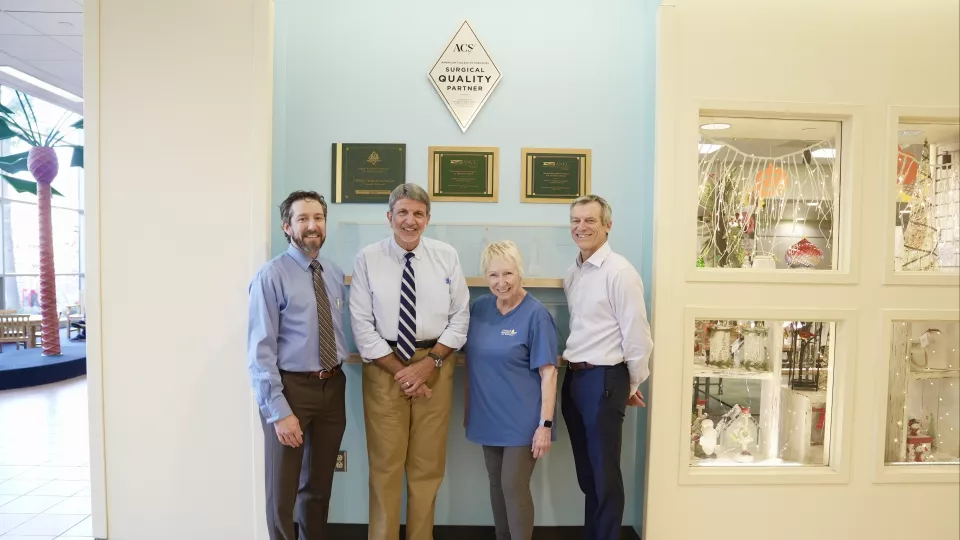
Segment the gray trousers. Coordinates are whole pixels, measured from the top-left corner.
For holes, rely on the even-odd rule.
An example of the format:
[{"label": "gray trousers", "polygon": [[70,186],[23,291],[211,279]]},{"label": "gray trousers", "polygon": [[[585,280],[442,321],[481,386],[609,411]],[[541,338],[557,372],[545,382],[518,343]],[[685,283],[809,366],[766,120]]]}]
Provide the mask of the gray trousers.
[{"label": "gray trousers", "polygon": [[483,446],[484,457],[490,485],[490,493],[497,540],[530,540],[533,534],[534,522],[534,508],[530,486],[530,481],[536,461],[533,457],[530,446],[518,447],[505,447]]}]

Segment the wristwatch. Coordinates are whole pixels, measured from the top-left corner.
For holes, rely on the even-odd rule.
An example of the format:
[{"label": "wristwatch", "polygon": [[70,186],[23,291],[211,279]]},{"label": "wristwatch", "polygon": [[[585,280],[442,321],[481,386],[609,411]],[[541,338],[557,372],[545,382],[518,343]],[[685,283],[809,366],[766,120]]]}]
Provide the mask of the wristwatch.
[{"label": "wristwatch", "polygon": [[443,360],[440,356],[433,352],[429,352],[427,356],[433,358],[435,363],[435,365],[438,369],[443,365]]},{"label": "wristwatch", "polygon": [[543,427],[551,428],[553,423],[551,420],[547,420],[541,419],[540,422],[540,426]]}]

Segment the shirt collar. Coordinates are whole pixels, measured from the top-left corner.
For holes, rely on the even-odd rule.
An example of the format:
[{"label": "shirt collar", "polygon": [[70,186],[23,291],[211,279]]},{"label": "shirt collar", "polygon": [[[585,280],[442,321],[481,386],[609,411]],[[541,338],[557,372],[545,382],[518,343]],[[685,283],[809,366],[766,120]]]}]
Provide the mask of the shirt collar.
[{"label": "shirt collar", "polygon": [[314,259],[310,258],[293,244],[291,242],[286,252],[304,271],[309,271],[311,270],[310,266]]},{"label": "shirt collar", "polygon": [[[612,249],[609,244],[609,239],[586,261],[597,268],[601,267],[607,256],[611,253]],[[580,255],[578,253],[577,262],[578,267],[583,265],[583,263],[580,259]]]},{"label": "shirt collar", "polygon": [[[389,249],[391,254],[401,263],[405,263],[405,256],[408,251],[401,247],[397,242],[395,236],[391,236]],[[424,245],[424,238],[422,235],[416,248],[412,252],[414,255],[414,259],[421,260],[425,250]]]}]

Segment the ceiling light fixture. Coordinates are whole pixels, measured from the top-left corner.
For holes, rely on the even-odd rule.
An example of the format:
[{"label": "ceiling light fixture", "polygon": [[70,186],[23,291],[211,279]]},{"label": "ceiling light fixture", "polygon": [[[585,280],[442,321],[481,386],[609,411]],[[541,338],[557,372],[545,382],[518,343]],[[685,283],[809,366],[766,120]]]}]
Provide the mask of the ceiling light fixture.
[{"label": "ceiling light fixture", "polygon": [[832,159],[836,157],[836,150],[833,148],[820,148],[811,152],[812,157],[816,158],[827,159]]},{"label": "ceiling light fixture", "polygon": [[818,202],[806,202],[807,206],[816,207],[814,206],[819,206],[820,203]]},{"label": "ceiling light fixture", "polygon": [[0,73],[8,75],[30,85],[73,102],[82,103],[83,99],[65,90],[22,72],[10,66],[0,66]]},{"label": "ceiling light fixture", "polygon": [[710,123],[699,126],[704,130],[723,130],[728,129],[732,126],[727,123]]},{"label": "ceiling light fixture", "polygon": [[924,131],[917,129],[910,129],[908,130],[900,130],[899,133],[901,136],[908,137],[912,137],[921,135]]}]

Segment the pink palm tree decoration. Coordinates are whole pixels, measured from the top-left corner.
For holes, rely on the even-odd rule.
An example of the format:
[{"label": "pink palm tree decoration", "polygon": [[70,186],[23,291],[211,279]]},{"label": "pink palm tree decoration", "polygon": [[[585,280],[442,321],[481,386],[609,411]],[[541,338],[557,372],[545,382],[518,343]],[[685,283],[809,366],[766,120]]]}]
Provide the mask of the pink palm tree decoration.
[{"label": "pink palm tree decoration", "polygon": [[51,184],[56,177],[59,170],[59,163],[54,147],[35,147],[28,151],[28,170],[37,182],[40,247],[39,261],[41,310],[41,328],[43,355],[61,355],[59,329],[59,317],[57,308],[51,210]]},{"label": "pink palm tree decoration", "polygon": [[[40,256],[39,261],[42,347],[44,356],[61,355],[58,315],[53,246],[51,205],[52,195],[62,195],[51,186],[59,171],[59,163],[55,146],[72,146],[74,153],[71,166],[83,166],[83,146],[60,144],[66,136],[60,131],[68,116],[67,112],[49,133],[42,132],[29,97],[17,91],[21,111],[16,112],[0,104],[0,141],[17,137],[33,146],[29,151],[0,158],[0,169],[9,174],[0,174],[16,191],[36,194],[38,203]],[[29,170],[36,183],[9,175]],[[70,126],[81,130],[84,121],[80,120]]]}]

